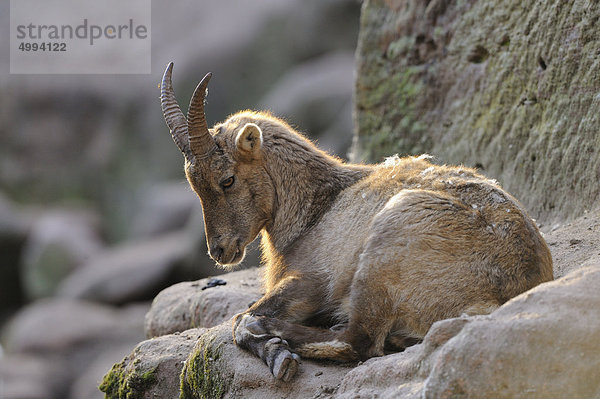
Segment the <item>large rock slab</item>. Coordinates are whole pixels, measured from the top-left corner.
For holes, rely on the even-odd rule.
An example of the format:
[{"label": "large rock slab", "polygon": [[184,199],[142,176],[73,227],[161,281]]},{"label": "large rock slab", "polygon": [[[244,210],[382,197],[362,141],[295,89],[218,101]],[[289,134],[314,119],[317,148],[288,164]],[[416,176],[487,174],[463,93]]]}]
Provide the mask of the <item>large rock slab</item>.
[{"label": "large rock slab", "polygon": [[580,215],[595,204],[600,193],[600,147],[598,132],[600,128],[600,64],[598,60],[600,27],[600,3],[575,0],[563,1],[525,2],[517,0],[449,2],[445,1],[369,0],[363,3],[358,47],[355,115],[356,131],[355,159],[377,161],[396,152],[401,154],[430,152],[442,163],[462,163],[478,167],[517,196],[536,217],[543,221],[559,220]]},{"label": "large rock slab", "polygon": [[600,264],[581,268],[558,280],[541,285],[513,299],[488,316],[446,320],[434,324],[423,343],[410,348],[404,352],[368,361],[347,374],[334,398],[371,398],[376,391],[383,398],[401,397],[418,398],[458,397],[531,398],[573,398],[596,397],[600,391],[600,315],[596,310],[600,305]]},{"label": "large rock slab", "polygon": [[261,297],[261,287],[260,270],[256,268],[227,273],[217,278],[226,284],[224,285],[216,285],[210,284],[211,278],[204,279],[193,282],[182,282],[163,290],[154,300],[150,309],[145,318],[145,333],[148,338],[184,331],[191,328],[199,327],[209,328],[217,325],[237,314],[247,309],[249,305]]}]

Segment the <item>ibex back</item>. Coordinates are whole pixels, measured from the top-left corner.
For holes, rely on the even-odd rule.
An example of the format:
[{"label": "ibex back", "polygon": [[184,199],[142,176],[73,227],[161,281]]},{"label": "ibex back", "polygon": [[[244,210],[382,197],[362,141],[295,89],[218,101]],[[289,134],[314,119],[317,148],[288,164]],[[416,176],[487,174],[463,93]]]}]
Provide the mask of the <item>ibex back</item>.
[{"label": "ibex back", "polygon": [[262,358],[276,378],[288,380],[296,373],[300,357],[346,361],[364,359],[399,350],[422,339],[434,321],[466,314],[483,314],[491,312],[512,297],[553,278],[551,255],[534,222],[529,218],[521,205],[496,184],[469,168],[431,165],[426,156],[391,159],[380,165],[349,165],[323,152],[281,120],[266,113],[243,111],[208,129],[204,114],[204,99],[210,74],[201,81],[192,98],[186,119],[175,100],[171,82],[172,64],[168,66],[161,85],[161,100],[165,118],[177,145],[185,156],[185,170],[188,181],[202,202],[209,254],[222,266],[241,262],[247,245],[260,234],[264,260],[266,294],[246,311],[233,319],[234,342]]}]

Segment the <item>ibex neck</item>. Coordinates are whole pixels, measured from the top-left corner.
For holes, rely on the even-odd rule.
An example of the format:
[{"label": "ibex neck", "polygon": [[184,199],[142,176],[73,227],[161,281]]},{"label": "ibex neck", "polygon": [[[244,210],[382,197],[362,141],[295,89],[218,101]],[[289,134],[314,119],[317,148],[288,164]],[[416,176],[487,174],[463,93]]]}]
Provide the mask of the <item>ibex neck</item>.
[{"label": "ibex neck", "polygon": [[272,218],[266,227],[263,239],[270,241],[266,245],[279,255],[284,255],[292,244],[315,225],[336,199],[339,193],[370,173],[370,167],[344,164],[336,159],[316,149],[310,144],[299,141],[294,137],[288,138],[278,138],[286,141],[285,145],[274,145],[265,155],[265,167],[273,182],[275,188],[276,196]]}]

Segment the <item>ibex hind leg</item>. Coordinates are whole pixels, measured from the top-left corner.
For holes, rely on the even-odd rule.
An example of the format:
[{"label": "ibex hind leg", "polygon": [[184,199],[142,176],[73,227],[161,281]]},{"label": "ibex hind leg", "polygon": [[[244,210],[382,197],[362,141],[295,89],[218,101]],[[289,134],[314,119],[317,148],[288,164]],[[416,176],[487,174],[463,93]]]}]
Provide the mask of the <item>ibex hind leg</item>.
[{"label": "ibex hind leg", "polygon": [[296,374],[300,360],[300,356],[292,352],[288,342],[264,329],[257,320],[257,318],[249,314],[240,314],[235,318],[233,335],[237,345],[247,349],[260,358],[266,363],[274,377],[281,380],[288,381]]}]

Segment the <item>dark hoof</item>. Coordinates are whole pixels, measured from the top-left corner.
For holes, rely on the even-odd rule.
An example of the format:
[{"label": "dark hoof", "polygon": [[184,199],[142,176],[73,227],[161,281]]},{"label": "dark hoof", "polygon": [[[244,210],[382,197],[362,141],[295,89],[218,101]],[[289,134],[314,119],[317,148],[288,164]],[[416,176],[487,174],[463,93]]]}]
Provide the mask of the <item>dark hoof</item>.
[{"label": "dark hoof", "polygon": [[267,349],[267,356],[266,361],[270,368],[272,373],[275,378],[286,382],[291,380],[297,372],[300,361],[300,357],[296,354],[291,352],[286,341],[282,341],[280,338],[276,337],[271,339],[266,343]]}]

